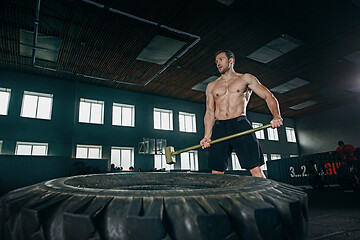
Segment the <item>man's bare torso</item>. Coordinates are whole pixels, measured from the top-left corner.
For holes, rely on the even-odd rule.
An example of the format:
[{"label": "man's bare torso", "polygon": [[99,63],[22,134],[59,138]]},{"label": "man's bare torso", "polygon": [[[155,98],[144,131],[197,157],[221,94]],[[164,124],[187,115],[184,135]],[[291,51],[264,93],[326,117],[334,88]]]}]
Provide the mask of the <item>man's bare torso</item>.
[{"label": "man's bare torso", "polygon": [[248,87],[248,85],[244,79],[242,74],[236,73],[231,78],[227,79],[221,77],[211,83],[210,93],[213,97],[215,102],[215,119],[220,120],[224,120],[234,118],[241,115],[246,115],[246,108],[252,92]]}]

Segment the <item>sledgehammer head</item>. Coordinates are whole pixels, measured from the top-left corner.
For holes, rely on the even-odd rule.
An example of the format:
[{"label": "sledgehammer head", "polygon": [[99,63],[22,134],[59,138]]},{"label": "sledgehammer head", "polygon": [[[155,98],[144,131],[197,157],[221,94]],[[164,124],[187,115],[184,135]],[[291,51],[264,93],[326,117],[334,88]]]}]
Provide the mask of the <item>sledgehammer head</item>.
[{"label": "sledgehammer head", "polygon": [[174,164],[176,161],[176,159],[174,155],[173,156],[174,148],[175,147],[170,146],[168,147],[166,147],[165,150],[166,163],[169,164]]}]

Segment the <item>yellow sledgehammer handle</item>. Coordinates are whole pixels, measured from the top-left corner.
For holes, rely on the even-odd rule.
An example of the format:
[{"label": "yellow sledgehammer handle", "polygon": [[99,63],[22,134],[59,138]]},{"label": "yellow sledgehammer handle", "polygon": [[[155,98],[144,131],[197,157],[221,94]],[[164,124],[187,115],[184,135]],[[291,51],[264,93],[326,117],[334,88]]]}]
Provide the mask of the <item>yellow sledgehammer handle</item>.
[{"label": "yellow sledgehammer handle", "polygon": [[[227,136],[217,139],[210,141],[209,144],[213,144],[224,141],[228,140],[241,136],[255,132],[261,130],[271,127],[271,124],[269,124],[256,128],[248,130],[242,132]],[[172,156],[185,152],[199,148],[203,147],[199,144],[197,145],[180,150],[171,153]]]}]

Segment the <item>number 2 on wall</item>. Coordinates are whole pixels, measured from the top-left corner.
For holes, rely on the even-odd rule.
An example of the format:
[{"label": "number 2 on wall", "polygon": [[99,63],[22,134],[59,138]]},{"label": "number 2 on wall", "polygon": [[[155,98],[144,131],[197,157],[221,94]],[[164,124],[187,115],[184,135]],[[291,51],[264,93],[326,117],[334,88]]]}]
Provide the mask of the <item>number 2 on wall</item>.
[{"label": "number 2 on wall", "polygon": [[302,172],[302,176],[306,176],[306,166],[302,165],[301,168]]}]

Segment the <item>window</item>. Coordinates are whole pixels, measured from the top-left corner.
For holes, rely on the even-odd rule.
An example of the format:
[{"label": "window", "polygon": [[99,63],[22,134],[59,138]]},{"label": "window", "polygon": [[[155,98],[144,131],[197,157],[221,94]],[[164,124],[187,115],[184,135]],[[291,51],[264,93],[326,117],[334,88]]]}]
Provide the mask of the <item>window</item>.
[{"label": "window", "polygon": [[290,142],[296,143],[295,129],[294,128],[286,127],[286,131],[287,141]]},{"label": "window", "polygon": [[241,166],[239,162],[238,158],[235,152],[232,152],[231,156],[232,164],[232,170],[246,170],[242,168],[241,167]]},{"label": "window", "polygon": [[291,153],[290,158],[297,157],[299,156],[296,154],[292,154]]},{"label": "window", "polygon": [[170,110],[160,109],[154,108],[154,129],[167,130],[173,130],[173,112]]},{"label": "window", "polygon": [[168,164],[166,163],[166,159],[165,155],[154,155],[154,168],[158,169],[162,169],[165,168],[167,170],[173,170],[174,168],[174,164]]},{"label": "window", "polygon": [[[264,130],[258,130],[260,131],[256,131],[255,134],[258,140],[259,139],[265,139]],[[263,126],[263,124],[261,123],[252,122],[252,126],[253,128],[257,128]]]},{"label": "window", "polygon": [[277,128],[267,128],[268,138],[270,140],[277,141],[279,140],[278,135],[278,133]]},{"label": "window", "polygon": [[47,154],[48,148],[48,144],[46,143],[40,143],[22,142],[17,142],[16,146],[16,150],[15,154],[18,155],[27,155],[46,156]]},{"label": "window", "polygon": [[113,103],[113,114],[112,123],[113,125],[122,126],[134,127],[135,125],[135,107],[134,105],[130,105],[115,103]]},{"label": "window", "polygon": [[2,154],[2,145],[3,141],[1,139],[0,141],[0,154]]},{"label": "window", "polygon": [[104,112],[104,102],[95,100],[85,99],[81,98],[80,100],[79,113],[79,122],[86,123],[99,124],[103,124],[104,120],[103,118]]},{"label": "window", "polygon": [[181,164],[181,170],[185,170],[198,171],[198,155],[197,151],[189,151],[180,154]]},{"label": "window", "polygon": [[44,119],[50,120],[52,111],[53,94],[38,93],[26,91],[25,90],[22,103],[21,114],[22,117]]},{"label": "window", "polygon": [[94,159],[101,159],[102,153],[102,148],[101,146],[83,145],[77,145],[76,154],[76,158]]},{"label": "window", "polygon": [[196,115],[191,113],[179,112],[179,130],[182,132],[189,132],[196,133]]},{"label": "window", "polygon": [[10,101],[11,90],[9,89],[4,88],[0,88],[0,115],[7,115],[8,113],[9,99]]},{"label": "window", "polygon": [[271,160],[274,160],[281,159],[281,155],[279,154],[271,154]]},{"label": "window", "polygon": [[264,165],[261,166],[262,171],[263,170],[267,170],[267,167],[266,162],[268,161],[267,154],[263,154],[264,160]]},{"label": "window", "polygon": [[[238,160],[238,158],[235,152],[232,152],[231,158],[232,160],[232,170],[247,170],[242,168],[241,167],[241,166]],[[263,170],[267,170],[266,161],[268,160],[267,158],[267,154],[263,154],[264,158],[264,165],[261,166],[262,171]]]},{"label": "window", "polygon": [[114,164],[115,167],[121,167],[125,170],[129,170],[130,167],[134,167],[134,148],[132,147],[112,147],[111,150],[111,164]]}]

